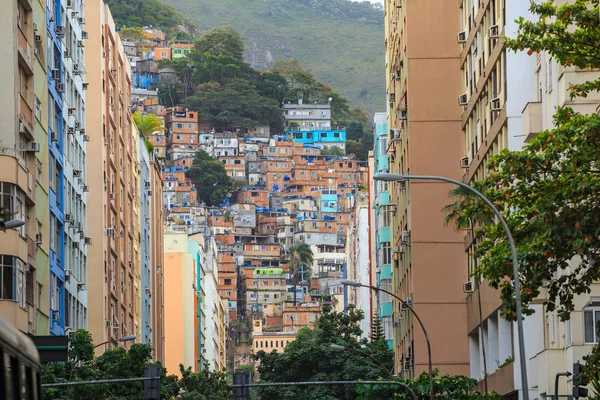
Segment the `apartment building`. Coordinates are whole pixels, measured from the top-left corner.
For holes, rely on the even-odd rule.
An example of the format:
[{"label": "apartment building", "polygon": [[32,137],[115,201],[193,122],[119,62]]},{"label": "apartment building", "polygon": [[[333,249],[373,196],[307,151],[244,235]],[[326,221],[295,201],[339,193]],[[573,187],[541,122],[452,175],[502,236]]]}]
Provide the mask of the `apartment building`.
[{"label": "apartment building", "polygon": [[[392,252],[391,238],[391,219],[397,211],[397,205],[390,203],[390,185],[386,182],[372,181],[369,185],[370,203],[375,205],[372,210],[370,227],[371,241],[371,264],[374,268],[371,272],[371,278],[373,284],[386,290],[392,290],[392,258],[397,260],[404,256],[401,252]],[[373,174],[381,172],[389,172],[390,168],[387,150],[390,136],[393,137],[393,132],[388,131],[387,113],[376,113],[374,117],[374,148],[371,161]],[[376,307],[384,330],[386,342],[393,349],[394,307],[391,297],[385,295],[382,302],[380,294],[372,295],[372,306]]]},{"label": "apartment building", "polygon": [[186,232],[166,232],[164,240],[165,251],[164,270],[164,277],[165,291],[171,295],[164,298],[165,314],[165,366],[169,372],[180,375],[179,368],[180,364],[197,372],[201,370],[203,365],[202,350],[207,337],[202,327],[206,320],[205,310],[202,306],[201,302],[205,295],[202,284],[205,274],[199,243],[194,240],[189,240]]},{"label": "apartment building", "polygon": [[[390,173],[419,175],[441,175],[460,180],[462,174],[457,160],[461,155],[461,112],[456,100],[460,92],[460,48],[454,39],[459,25],[457,20],[447,17],[456,13],[456,5],[446,0],[426,0],[420,1],[386,0],[385,8],[386,77],[387,81],[389,144],[388,148]],[[449,203],[448,193],[452,186],[443,183],[414,181],[407,184],[395,183],[389,184],[390,204],[397,208],[390,221],[389,238],[381,238],[382,243],[390,242],[390,247],[382,248],[382,260],[390,260],[393,272],[391,290],[404,299],[410,298],[414,308],[427,328],[434,353],[433,364],[443,374],[467,374],[469,369],[469,355],[466,324],[465,296],[462,289],[466,276],[463,237],[451,228],[445,228],[442,207]],[[417,376],[427,368],[428,359],[424,335],[410,313],[399,311],[399,303],[382,294],[379,302],[391,304],[392,319],[397,323],[394,329],[395,370],[407,377]],[[385,308],[381,314],[390,315]]]},{"label": "apartment building", "polygon": [[[96,343],[109,342],[109,345],[99,346],[96,351],[101,352],[110,346],[110,341],[129,335],[135,335],[139,341],[146,341],[147,330],[141,329],[142,318],[147,322],[144,311],[139,309],[147,298],[141,291],[153,294],[153,288],[140,288],[143,273],[148,279],[148,265],[141,266],[141,254],[150,252],[150,274],[162,264],[162,257],[158,261],[156,247],[160,240],[156,233],[157,227],[162,225],[162,220],[157,218],[157,208],[162,213],[162,184],[157,167],[149,169],[150,180],[150,188],[144,183],[144,195],[140,186],[140,137],[129,113],[128,105],[131,94],[130,69],[107,4],[100,2],[87,2],[84,11],[86,15],[95,16],[86,20],[86,28],[89,33],[85,53],[86,78],[89,89],[86,94],[86,107],[95,111],[86,117],[86,129],[99,134],[90,135],[86,153],[87,179],[89,194],[87,199],[88,219],[87,235],[91,243],[86,250],[89,259],[95,260],[88,270],[87,292],[89,297],[97,300],[88,304],[88,328]],[[141,245],[141,228],[146,233],[147,225],[140,222],[141,214],[149,215],[155,231],[150,234],[150,246]],[[151,342],[155,347],[155,358],[161,361],[163,350],[153,337]],[[153,303],[151,307],[151,313],[160,313],[161,304]],[[152,188],[158,191],[157,198],[153,199]],[[160,296],[153,296],[153,301],[160,300]],[[147,204],[139,204],[141,200],[146,200]],[[153,321],[160,324],[160,318]]]},{"label": "apartment building", "polygon": [[[489,158],[505,149],[520,150],[527,137],[527,132],[523,130],[521,118],[524,108],[527,113],[538,105],[526,106],[531,102],[539,101],[540,80],[535,80],[536,58],[522,53],[507,52],[504,45],[504,37],[514,37],[517,31],[516,18],[529,16],[529,4],[516,0],[490,0],[480,3],[464,1],[459,5],[461,27],[457,37],[461,47],[460,61],[462,76],[462,87],[459,102],[463,109],[461,123],[463,134],[463,147],[460,164],[464,169],[463,181],[471,183],[486,177]],[[499,316],[500,299],[497,291],[484,284],[475,286],[475,291],[467,296],[467,331],[469,339],[471,377],[482,380],[486,369],[488,388],[506,396],[518,397],[522,391],[520,379],[520,368],[517,344],[512,338],[516,336],[515,326]],[[527,341],[526,354],[528,359],[535,356],[542,344],[541,314],[526,318],[525,325]],[[466,265],[467,279],[471,279],[472,272],[476,261],[469,255],[473,253],[473,242],[467,237],[464,242],[467,253]],[[530,398],[537,395],[531,384],[534,372],[530,366],[528,370],[530,386]],[[478,304],[479,295],[484,306],[481,319]],[[483,346],[485,346],[487,362],[485,369],[483,362]]]},{"label": "apartment building", "polygon": [[[52,313],[50,307],[51,292],[63,296],[64,273],[56,264],[51,276],[49,269],[48,188],[47,170],[48,128],[55,121],[49,119],[49,101],[46,57],[53,50],[46,48],[41,40],[46,40],[46,8],[37,2],[13,0],[4,3],[0,11],[1,31],[3,35],[0,52],[3,59],[2,74],[5,87],[15,89],[5,91],[0,99],[3,112],[0,116],[0,122],[4,129],[0,143],[0,189],[2,211],[11,218],[26,221],[23,226],[0,233],[4,237],[0,244],[1,264],[3,280],[0,296],[0,314],[22,331],[34,334],[47,334],[51,330],[58,332],[65,326],[60,314],[61,309],[59,301],[51,304],[58,313]],[[49,290],[58,288],[58,292]]]},{"label": "apartment building", "polygon": [[[86,112],[84,83],[85,75],[83,47],[88,34],[84,29],[85,20],[82,1],[62,2],[64,13],[61,17],[62,24],[55,26],[56,38],[61,42],[63,50],[63,66],[61,86],[56,85],[62,92],[63,101],[62,118],[66,123],[63,133],[65,147],[62,151],[64,181],[62,190],[63,232],[65,286],[64,303],[64,321],[65,333],[71,330],[87,329],[87,272],[88,268],[87,251],[90,240],[86,235],[87,227],[87,193],[89,189],[86,178],[86,145],[89,140],[87,133],[85,120]],[[60,218],[56,221],[60,226]],[[51,225],[53,218],[51,213]]]},{"label": "apartment building", "polygon": [[165,120],[166,127],[169,134],[169,141],[170,147],[167,156],[171,162],[172,161],[188,156],[193,156],[198,149],[199,139],[198,116],[197,112],[178,107],[167,109]]}]

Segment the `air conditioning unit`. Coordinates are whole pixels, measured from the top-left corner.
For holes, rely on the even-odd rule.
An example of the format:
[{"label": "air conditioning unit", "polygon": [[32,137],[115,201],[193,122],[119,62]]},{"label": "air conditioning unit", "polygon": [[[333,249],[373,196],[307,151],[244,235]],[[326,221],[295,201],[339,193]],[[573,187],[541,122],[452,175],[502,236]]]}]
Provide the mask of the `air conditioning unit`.
[{"label": "air conditioning unit", "polygon": [[58,142],[58,134],[56,132],[52,132],[51,135],[51,141],[56,142]]},{"label": "air conditioning unit", "polygon": [[468,281],[464,283],[463,288],[464,293],[473,293],[474,289],[474,282],[472,281]]},{"label": "air conditioning unit", "polygon": [[83,25],[84,23],[85,25],[85,18],[83,17],[79,17],[77,20],[79,24]]},{"label": "air conditioning unit", "polygon": [[83,40],[78,40],[77,43],[77,47],[84,47],[84,45]]},{"label": "air conditioning unit", "polygon": [[91,137],[87,135],[83,135],[83,141],[85,142],[89,142],[90,138]]},{"label": "air conditioning unit", "polygon": [[84,240],[84,244],[87,245],[92,245],[92,239],[89,237],[85,237]]},{"label": "air conditioning unit", "polygon": [[51,74],[52,75],[52,79],[57,81],[60,80],[60,70],[58,69],[52,69]]},{"label": "air conditioning unit", "polygon": [[75,248],[79,248],[79,242],[73,241],[72,243],[72,247]]},{"label": "air conditioning unit", "polygon": [[83,39],[88,39],[88,32],[84,31],[81,32],[82,38]]},{"label": "air conditioning unit", "polygon": [[401,246],[394,246],[393,248],[393,252],[396,253],[402,253],[403,251]]},{"label": "air conditioning unit", "polygon": [[406,246],[410,246],[411,240],[410,232],[405,230],[401,232],[401,244]]},{"label": "air conditioning unit", "polygon": [[73,176],[76,177],[80,177],[81,175],[81,171],[79,170],[73,170]]},{"label": "air conditioning unit", "polygon": [[64,93],[65,89],[65,85],[66,84],[59,82],[56,83],[56,88],[57,92],[62,93]]},{"label": "air conditioning unit", "polygon": [[67,0],[66,5],[67,8],[72,8],[73,6],[73,0]]},{"label": "air conditioning unit", "polygon": [[464,157],[460,159],[460,168],[468,168],[470,164],[468,155]]},{"label": "air conditioning unit", "polygon": [[501,110],[501,101],[500,97],[497,97],[490,100],[490,110],[496,112]]},{"label": "air conditioning unit", "polygon": [[114,228],[107,228],[106,231],[106,235],[109,237],[114,237]]},{"label": "air conditioning unit", "polygon": [[498,25],[494,25],[489,28],[489,36],[491,39],[495,39],[499,38],[500,34],[499,26]]},{"label": "air conditioning unit", "polygon": [[71,56],[70,49],[65,49],[64,52],[64,58],[71,58]]},{"label": "air conditioning unit", "polygon": [[60,320],[60,311],[56,310],[53,310],[52,313],[52,320]]},{"label": "air conditioning unit", "polygon": [[65,215],[64,213],[64,221],[66,222],[70,222],[74,219],[72,219],[72,215],[70,213],[66,213]]},{"label": "air conditioning unit", "polygon": [[81,73],[81,69],[79,64],[73,64],[73,74],[76,75],[80,75]]},{"label": "air conditioning unit", "polygon": [[89,187],[88,185],[84,185],[82,189],[83,192],[89,192]]},{"label": "air conditioning unit", "polygon": [[75,121],[74,123],[74,127],[77,131],[78,130],[81,128],[81,123],[79,121]]},{"label": "air conditioning unit", "polygon": [[83,135],[87,132],[86,131],[85,128],[80,128],[79,131],[80,134]]},{"label": "air conditioning unit", "polygon": [[65,30],[64,26],[61,26],[57,25],[56,27],[55,25],[55,29],[56,37],[59,38],[64,38],[65,34]]},{"label": "air conditioning unit", "polygon": [[41,147],[39,142],[33,142],[31,143],[29,143],[29,145],[27,149],[25,150],[28,152],[40,152]]},{"label": "air conditioning unit", "polygon": [[458,33],[457,38],[457,42],[460,43],[465,43],[467,38],[467,33],[464,31],[462,31]]},{"label": "air conditioning unit", "polygon": [[83,90],[87,90],[89,86],[89,83],[85,82],[82,83],[82,88]]},{"label": "air conditioning unit", "polygon": [[105,327],[109,328],[112,327],[112,321],[110,320],[105,320]]},{"label": "air conditioning unit", "polygon": [[36,233],[36,244],[41,245],[43,241],[43,234],[41,233]]},{"label": "air conditioning unit", "polygon": [[110,200],[116,200],[116,194],[114,193],[110,193]]},{"label": "air conditioning unit", "polygon": [[152,192],[150,189],[148,192],[148,196],[152,196]]},{"label": "air conditioning unit", "polygon": [[398,70],[394,71],[393,76],[395,80],[399,80],[401,77],[400,72],[401,71]]},{"label": "air conditioning unit", "polygon": [[402,121],[408,120],[407,119],[407,109],[400,109],[398,113],[398,119]]},{"label": "air conditioning unit", "polygon": [[468,96],[465,92],[464,94],[460,95],[458,99],[459,105],[464,106],[468,104]]},{"label": "air conditioning unit", "polygon": [[71,127],[67,127],[67,134],[72,135],[76,134],[75,133],[75,128]]},{"label": "air conditioning unit", "polygon": [[35,43],[37,44],[41,44],[42,42],[42,36],[40,35],[35,35]]}]

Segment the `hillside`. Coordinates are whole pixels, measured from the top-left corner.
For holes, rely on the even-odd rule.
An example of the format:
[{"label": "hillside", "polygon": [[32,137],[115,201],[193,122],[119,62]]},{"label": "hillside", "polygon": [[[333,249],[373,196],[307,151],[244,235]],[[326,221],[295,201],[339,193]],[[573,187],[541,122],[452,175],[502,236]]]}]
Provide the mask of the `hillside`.
[{"label": "hillside", "polygon": [[[384,49],[383,12],[366,3],[356,3],[344,0],[162,0],[196,24],[201,31],[221,25],[231,25],[245,37],[248,61],[257,69],[267,69],[273,61],[279,58],[297,58],[305,68],[312,70],[318,80],[332,86],[334,90],[348,99],[352,106],[361,106],[371,113],[385,109]],[[111,2],[127,3],[138,2],[142,0],[111,0]]]}]

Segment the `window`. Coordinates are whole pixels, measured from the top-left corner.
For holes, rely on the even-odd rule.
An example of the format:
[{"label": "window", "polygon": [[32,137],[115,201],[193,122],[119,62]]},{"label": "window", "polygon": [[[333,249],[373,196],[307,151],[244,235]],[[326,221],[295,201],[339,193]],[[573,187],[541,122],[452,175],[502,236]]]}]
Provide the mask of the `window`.
[{"label": "window", "polygon": [[391,264],[391,251],[390,244],[389,242],[385,242],[381,244],[382,254],[382,263],[385,264]]},{"label": "window", "polygon": [[224,279],[224,284],[227,285],[231,285],[231,279]]},{"label": "window", "polygon": [[600,321],[600,302],[593,302],[591,307],[585,308],[583,313],[584,315],[584,335],[585,343],[598,343],[599,339],[598,334],[598,329]]},{"label": "window", "polygon": [[20,306],[24,309],[26,300],[25,286],[26,282],[25,273],[25,265],[21,260],[16,257],[5,255],[0,255],[0,299],[18,301]]}]

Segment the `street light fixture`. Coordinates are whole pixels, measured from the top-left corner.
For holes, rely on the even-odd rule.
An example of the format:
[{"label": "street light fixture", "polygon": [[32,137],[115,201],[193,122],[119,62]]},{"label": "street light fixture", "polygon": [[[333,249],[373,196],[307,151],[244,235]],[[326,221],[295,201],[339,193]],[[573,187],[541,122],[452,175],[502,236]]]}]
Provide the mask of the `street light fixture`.
[{"label": "street light fixture", "polygon": [[387,173],[378,173],[374,175],[374,180],[379,181],[389,181],[425,180],[442,181],[452,183],[468,190],[484,201],[492,210],[501,223],[507,237],[512,256],[513,272],[513,277],[515,293],[515,300],[519,350],[519,356],[522,388],[523,392],[523,400],[529,400],[526,357],[524,345],[524,338],[523,317],[522,313],[519,274],[518,261],[517,254],[512,234],[505,220],[499,211],[490,200],[486,198],[483,194],[471,186],[460,181],[446,177],[438,176],[406,175]]},{"label": "street light fixture", "polygon": [[432,362],[431,347],[429,337],[425,327],[418,315],[410,305],[406,301],[402,299],[398,296],[393,293],[381,288],[373,286],[365,285],[359,282],[344,279],[340,281],[344,286],[361,287],[365,287],[377,292],[381,291],[393,297],[399,301],[402,305],[411,311],[414,316],[417,320],[423,331],[427,346],[428,356],[428,368],[429,382],[430,394],[429,398],[432,400],[433,398],[433,369]]},{"label": "street light fixture", "polygon": [[20,219],[16,219],[14,220],[6,221],[4,224],[4,229],[13,229],[18,228],[24,225],[25,225],[25,221]]},{"label": "street light fixture", "polygon": [[343,351],[354,352],[361,355],[365,356],[369,358],[379,365],[382,370],[387,374],[390,380],[394,380],[394,377],[390,370],[384,366],[381,362],[371,355],[366,352],[360,350],[347,347],[335,344],[331,344],[330,347],[333,349]]},{"label": "street light fixture", "polygon": [[116,340],[109,340],[94,346],[94,349],[103,345],[110,343],[125,342],[129,341],[133,341],[137,339],[137,336],[133,335],[126,335],[128,336],[124,336]]}]

